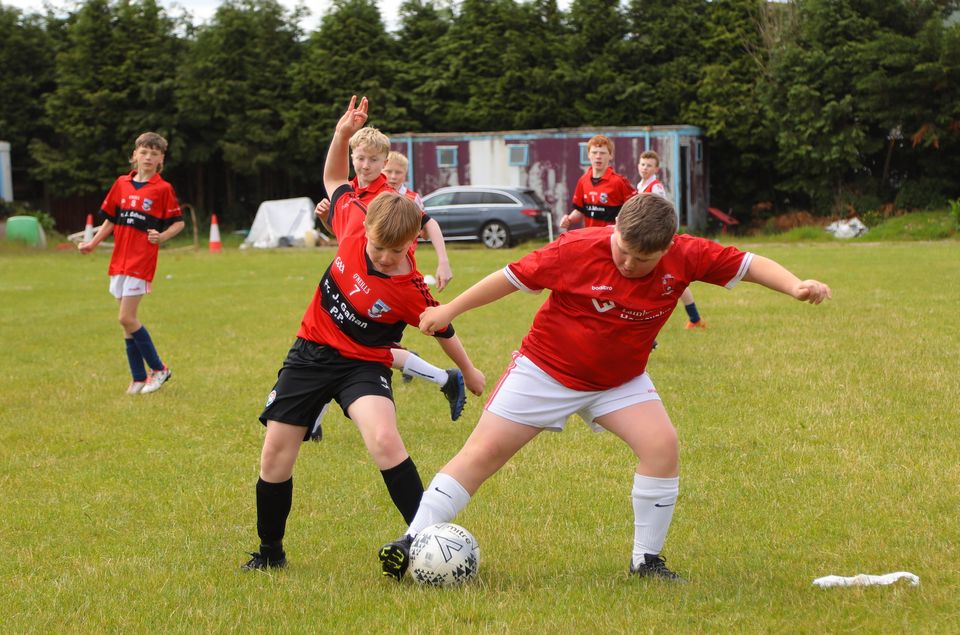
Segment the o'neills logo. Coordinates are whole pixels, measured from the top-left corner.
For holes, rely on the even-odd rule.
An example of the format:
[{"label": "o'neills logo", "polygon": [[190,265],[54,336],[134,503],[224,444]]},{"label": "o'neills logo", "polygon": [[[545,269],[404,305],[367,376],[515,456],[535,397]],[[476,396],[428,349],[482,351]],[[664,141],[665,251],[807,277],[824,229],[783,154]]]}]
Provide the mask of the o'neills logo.
[{"label": "o'neills logo", "polygon": [[614,287],[603,285],[593,285],[590,290],[597,291],[612,291]]}]

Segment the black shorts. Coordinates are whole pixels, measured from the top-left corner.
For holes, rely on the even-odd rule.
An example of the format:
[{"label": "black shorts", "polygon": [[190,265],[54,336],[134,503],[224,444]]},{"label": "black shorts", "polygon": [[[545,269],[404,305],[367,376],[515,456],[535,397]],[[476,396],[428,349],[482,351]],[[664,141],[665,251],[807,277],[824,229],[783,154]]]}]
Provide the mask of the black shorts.
[{"label": "black shorts", "polygon": [[278,374],[278,379],[267,399],[265,407],[259,419],[264,425],[270,420],[292,425],[312,427],[324,406],[334,398],[347,417],[347,408],[358,398],[369,395],[382,396],[393,400],[391,377],[393,371],[382,363],[345,358],[335,349],[298,337],[289,352]]}]

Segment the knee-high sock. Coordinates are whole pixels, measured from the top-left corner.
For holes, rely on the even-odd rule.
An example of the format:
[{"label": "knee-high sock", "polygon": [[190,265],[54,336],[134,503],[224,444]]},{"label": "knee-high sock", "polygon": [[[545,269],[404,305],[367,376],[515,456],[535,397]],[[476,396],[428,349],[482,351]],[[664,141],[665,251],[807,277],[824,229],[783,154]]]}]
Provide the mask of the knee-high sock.
[{"label": "knee-high sock", "polygon": [[132,338],[125,338],[126,353],[131,374],[134,381],[145,382],[147,377],[143,358],[134,339]]},{"label": "knee-high sock", "polygon": [[447,371],[427,362],[413,353],[409,353],[406,361],[403,367],[402,372],[408,375],[428,380],[438,384],[442,387],[448,379]]},{"label": "knee-high sock", "polygon": [[701,317],[696,306],[696,302],[694,302],[685,305],[685,309],[688,315],[690,322],[696,323],[700,321]]},{"label": "knee-high sock", "polygon": [[643,562],[644,553],[658,555],[662,550],[672,518],[678,496],[679,486],[679,477],[657,478],[635,474],[632,492],[632,500],[635,518],[634,542],[632,555],[634,565]]},{"label": "knee-high sock", "polygon": [[451,521],[469,502],[471,497],[464,487],[452,477],[442,473],[438,473],[431,482],[428,488],[424,493],[418,510],[407,531],[407,535],[414,536],[425,528],[433,524]]},{"label": "knee-high sock", "polygon": [[137,346],[142,357],[153,370],[158,371],[163,369],[164,365],[160,358],[154,345],[151,337],[145,326],[141,326],[139,330],[135,331],[131,335]]},{"label": "knee-high sock", "polygon": [[408,456],[404,461],[393,467],[380,471],[392,500],[404,519],[408,524],[412,521],[420,503],[424,491],[421,479],[412,458]]},{"label": "knee-high sock", "polygon": [[292,477],[286,481],[278,483],[271,483],[259,478],[256,487],[257,517],[257,529],[261,544],[261,554],[265,547],[273,551],[278,556],[282,551],[282,541],[285,534],[285,525],[292,506]]}]

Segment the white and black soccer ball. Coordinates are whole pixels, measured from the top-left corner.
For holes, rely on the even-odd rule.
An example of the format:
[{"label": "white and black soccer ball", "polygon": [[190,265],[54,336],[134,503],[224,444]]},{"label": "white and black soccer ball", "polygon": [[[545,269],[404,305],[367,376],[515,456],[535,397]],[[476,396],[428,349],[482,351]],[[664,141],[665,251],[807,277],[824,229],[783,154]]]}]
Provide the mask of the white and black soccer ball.
[{"label": "white and black soccer ball", "polygon": [[474,536],[466,529],[458,525],[450,523],[439,523],[428,527],[418,533],[411,545],[409,573],[417,583],[442,587],[462,584],[476,577],[479,568],[480,548]]}]

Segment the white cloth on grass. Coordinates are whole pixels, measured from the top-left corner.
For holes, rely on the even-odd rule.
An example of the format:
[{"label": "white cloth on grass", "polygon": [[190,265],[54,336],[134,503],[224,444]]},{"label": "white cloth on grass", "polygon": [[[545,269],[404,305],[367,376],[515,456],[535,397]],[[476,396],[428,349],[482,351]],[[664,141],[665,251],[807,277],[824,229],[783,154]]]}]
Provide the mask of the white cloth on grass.
[{"label": "white cloth on grass", "polygon": [[830,575],[818,578],[813,581],[813,584],[822,588],[837,587],[884,585],[889,585],[894,583],[901,579],[907,579],[911,586],[917,586],[921,583],[919,577],[909,572],[900,572],[878,575],[860,574],[848,577],[834,575]]}]

